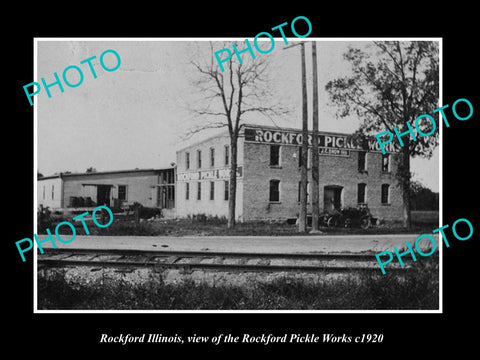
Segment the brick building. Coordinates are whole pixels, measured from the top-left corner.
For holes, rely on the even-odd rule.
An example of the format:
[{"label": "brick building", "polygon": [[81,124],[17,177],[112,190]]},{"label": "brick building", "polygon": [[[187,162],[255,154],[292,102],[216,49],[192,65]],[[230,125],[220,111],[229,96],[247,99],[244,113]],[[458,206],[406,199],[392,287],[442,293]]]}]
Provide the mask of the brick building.
[{"label": "brick building", "polygon": [[[400,158],[393,147],[388,148],[388,153],[383,156],[375,139],[357,140],[348,134],[319,132],[319,161],[320,177],[319,190],[321,211],[367,204],[374,217],[390,220],[402,219],[403,202],[401,190],[395,176]],[[282,219],[295,218],[299,211],[300,187],[300,161],[302,138],[301,130],[251,125],[245,125],[238,141],[238,158],[236,216],[241,221],[268,219]],[[177,151],[176,211],[178,217],[199,214],[226,216],[228,211],[228,189],[230,158],[230,140],[227,132],[220,135],[210,138]],[[309,194],[311,185],[311,133],[307,140],[310,146],[308,160]],[[311,213],[311,203],[309,199],[308,212]]]}]

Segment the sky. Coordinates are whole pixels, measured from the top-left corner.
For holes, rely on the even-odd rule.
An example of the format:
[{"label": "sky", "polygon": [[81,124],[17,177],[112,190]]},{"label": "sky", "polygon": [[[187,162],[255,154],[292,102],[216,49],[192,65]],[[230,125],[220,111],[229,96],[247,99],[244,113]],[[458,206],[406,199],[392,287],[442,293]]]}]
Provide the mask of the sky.
[{"label": "sky", "polygon": [[[190,63],[200,56],[209,56],[206,39],[162,39],[102,40],[92,41],[65,40],[61,39],[37,39],[37,62],[36,77],[33,81],[40,82],[43,77],[47,84],[53,84],[55,71],[61,79],[65,68],[73,64],[81,69],[84,77],[80,85],[73,88],[65,85],[63,94],[57,85],[50,87],[51,99],[43,88],[34,100],[37,117],[37,169],[45,176],[67,171],[83,172],[91,166],[100,171],[167,167],[175,160],[175,152],[190,143],[212,135],[208,130],[188,140],[184,140],[185,132],[200,120],[189,109],[199,97],[198,90],[192,83],[196,78],[197,73]],[[300,57],[298,47],[285,50],[281,37],[270,54],[256,55],[268,57],[270,85],[275,97],[291,110],[288,116],[269,119],[257,114],[250,114],[244,122],[285,127],[301,128],[301,76]],[[325,87],[327,81],[349,74],[350,66],[342,57],[349,46],[366,47],[370,43],[362,41],[327,41],[316,38],[319,93],[319,131],[350,133],[356,130],[361,120],[354,117],[336,118],[336,108],[330,105]],[[430,159],[412,159],[411,166],[415,178],[434,191],[439,191],[439,148]],[[99,60],[102,53],[110,49],[115,50],[121,58],[120,68],[108,73],[101,66]],[[310,125],[312,111],[311,54],[310,46],[306,46],[308,99]],[[106,53],[103,59],[106,67],[113,68],[117,62],[112,53]],[[74,84],[80,80],[75,70],[68,70],[67,79]],[[79,63],[93,56],[97,57],[91,61],[97,76],[93,77],[88,65]],[[297,41],[289,38],[289,42]]]}]

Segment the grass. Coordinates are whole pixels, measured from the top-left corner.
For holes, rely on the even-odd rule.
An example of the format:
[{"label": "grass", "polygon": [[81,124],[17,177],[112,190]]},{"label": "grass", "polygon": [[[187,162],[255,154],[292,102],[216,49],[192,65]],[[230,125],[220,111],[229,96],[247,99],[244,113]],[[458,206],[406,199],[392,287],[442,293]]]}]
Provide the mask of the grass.
[{"label": "grass", "polygon": [[[247,222],[238,222],[234,229],[228,229],[226,219],[214,217],[210,218],[190,219],[174,219],[136,222],[131,220],[116,218],[108,228],[100,228],[94,225],[92,221],[85,221],[91,235],[144,236],[292,236],[305,235],[305,233],[299,233],[297,225],[283,222],[255,221]],[[365,230],[358,228],[332,228],[322,227],[321,231],[326,234],[373,234],[429,233],[439,225],[424,221],[414,222],[411,229],[407,229],[397,224],[374,226]],[[79,220],[74,223],[77,234],[85,234],[83,226]],[[66,226],[59,228],[59,234],[71,234],[71,230]],[[48,226],[53,233],[56,223],[52,223]],[[42,232],[39,228],[39,233],[46,233]]]},{"label": "grass", "polygon": [[399,277],[389,272],[385,275],[373,274],[360,274],[357,279],[349,277],[314,283],[299,279],[281,278],[268,282],[255,282],[248,287],[235,285],[211,285],[185,280],[177,284],[167,284],[159,277],[152,277],[142,283],[134,284],[122,280],[94,281],[87,284],[67,281],[63,272],[57,272],[48,277],[38,276],[38,309],[47,309],[120,310],[124,309],[135,310],[279,310],[344,310],[355,309],[364,310],[383,309],[387,310],[396,309],[438,309],[438,254],[416,261],[412,270]]}]

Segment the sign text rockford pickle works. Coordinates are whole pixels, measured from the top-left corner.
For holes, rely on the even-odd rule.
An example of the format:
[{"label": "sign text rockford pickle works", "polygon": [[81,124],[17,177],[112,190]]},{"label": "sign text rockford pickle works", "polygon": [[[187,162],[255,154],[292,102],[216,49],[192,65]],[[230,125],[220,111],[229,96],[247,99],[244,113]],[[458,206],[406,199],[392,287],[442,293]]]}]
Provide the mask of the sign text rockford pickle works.
[{"label": "sign text rockford pickle works", "polygon": [[[216,169],[199,171],[181,172],[177,173],[177,181],[205,180],[228,180],[230,177],[230,168],[223,168],[221,169]],[[237,178],[242,178],[242,166],[237,166]]]},{"label": "sign text rockford pickle works", "polygon": [[[363,142],[351,136],[321,133],[318,135],[319,151],[319,155],[350,156],[350,149],[357,150],[365,150],[377,152],[381,152],[380,146],[374,137],[368,138]],[[287,145],[301,146],[303,140],[303,136],[300,130],[276,130],[257,128],[251,128],[245,127],[245,141],[250,142]],[[398,151],[391,142],[385,148],[387,152],[396,152]],[[309,134],[307,140],[309,146],[312,146],[312,134]]]}]

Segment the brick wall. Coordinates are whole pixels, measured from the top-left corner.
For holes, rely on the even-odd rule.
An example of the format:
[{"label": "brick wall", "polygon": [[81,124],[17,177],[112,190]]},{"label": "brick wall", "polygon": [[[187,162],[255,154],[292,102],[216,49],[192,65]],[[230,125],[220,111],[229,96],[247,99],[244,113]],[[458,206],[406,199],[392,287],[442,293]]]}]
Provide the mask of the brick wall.
[{"label": "brick wall", "polygon": [[[226,217],[228,214],[228,200],[225,200],[225,180],[229,180],[229,171],[231,160],[231,155],[229,155],[229,162],[227,166],[225,163],[225,145],[230,146],[230,139],[228,133],[226,132],[218,136],[210,138],[178,151],[176,156],[177,170],[177,182],[176,205],[177,209],[176,213],[178,217],[182,217],[191,216],[197,214],[204,214],[212,216]],[[243,139],[238,139],[238,150],[237,163],[239,167],[242,167],[242,176],[237,178],[236,211],[236,216],[237,220],[242,220],[243,212],[243,206],[242,202],[243,196]],[[213,167],[210,158],[210,149],[214,148],[215,154]],[[201,200],[197,199],[198,183],[201,183]],[[214,184],[214,195],[213,200],[210,198],[211,182]],[[198,150],[201,150],[201,168],[198,167]],[[189,185],[189,198],[186,200],[186,192],[187,182]],[[202,179],[200,174],[205,174],[209,173],[206,179]],[[186,163],[187,153],[189,153],[189,168]]]},{"label": "brick wall", "polygon": [[[244,148],[244,220],[263,219],[279,219],[296,217],[299,211],[298,190],[300,180],[299,155],[299,146],[281,145],[280,156],[280,166],[270,166],[270,145],[246,142]],[[320,181],[319,193],[321,212],[324,207],[324,186],[342,186],[341,198],[343,207],[352,206],[357,206],[358,183],[366,183],[366,201],[374,217],[385,219],[401,219],[402,213],[402,201],[401,190],[398,186],[394,174],[397,168],[396,155],[390,155],[390,172],[382,173],[382,153],[368,152],[366,157],[367,171],[363,173],[358,172],[358,151],[350,150],[350,157],[339,157],[323,155],[319,155]],[[280,180],[280,202],[269,202],[270,179]],[[389,204],[381,204],[381,184],[389,184]],[[311,174],[309,170],[309,194],[311,183]],[[308,209],[309,214],[311,210],[310,203]]]},{"label": "brick wall", "polygon": [[[270,144],[245,141],[240,137],[238,147],[238,164],[242,169],[242,176],[237,179],[237,191],[236,214],[238,220],[279,219],[295,218],[300,210],[298,198],[300,177],[299,158],[299,146],[291,145],[280,145],[280,166],[270,166]],[[396,155],[390,155],[390,172],[382,172],[382,155],[378,152],[368,152],[366,158],[366,172],[358,172],[358,150],[348,149],[349,157],[319,155],[320,177],[320,187],[319,192],[321,212],[324,207],[325,186],[335,186],[341,188],[341,207],[356,207],[358,203],[358,184],[362,183],[366,184],[366,201],[374,217],[392,220],[400,220],[402,216],[402,195],[394,175],[397,168]],[[224,146],[230,144],[228,132],[192,145],[177,152],[177,192],[176,196],[177,216],[183,217],[196,214],[228,216],[228,201],[224,200],[224,178],[216,179],[201,179],[200,176],[206,172],[227,168],[224,162]],[[270,202],[270,180],[280,180],[280,198],[278,202]],[[382,184],[389,184],[389,204],[381,204],[381,192]],[[210,148],[215,148],[215,165],[210,165]],[[214,181],[214,199],[210,200],[210,181]],[[197,199],[197,182],[201,183],[201,200]],[[197,155],[199,149],[202,155],[202,164],[199,170]],[[186,153],[190,154],[190,164],[188,170],[186,164]],[[186,183],[189,183],[189,200],[186,199]],[[311,155],[309,151],[309,163],[311,163]],[[310,203],[307,211],[311,213]],[[309,194],[311,183],[309,179]]]},{"label": "brick wall", "polygon": [[[300,172],[298,166],[298,148],[294,146],[281,146],[280,151],[280,166],[276,167],[270,167],[270,145],[250,143],[244,143],[244,161],[245,165],[244,178],[244,220],[265,219],[279,219],[295,217],[298,210],[297,200],[298,192],[298,182],[300,179]],[[269,201],[270,191],[270,180],[280,180],[280,200],[277,204]]]}]

